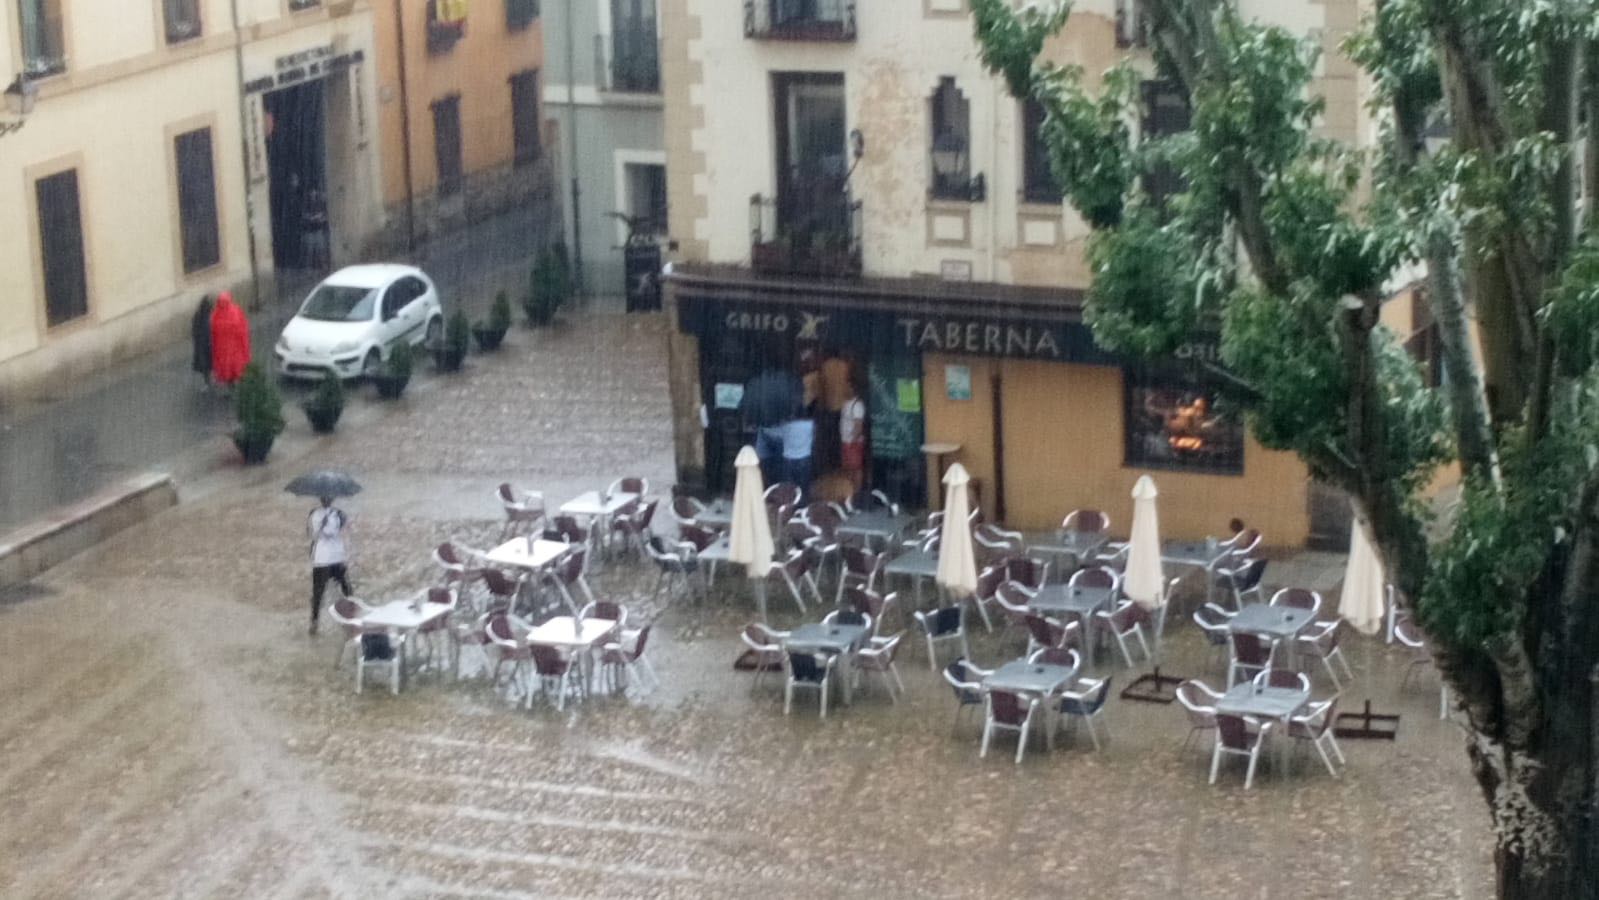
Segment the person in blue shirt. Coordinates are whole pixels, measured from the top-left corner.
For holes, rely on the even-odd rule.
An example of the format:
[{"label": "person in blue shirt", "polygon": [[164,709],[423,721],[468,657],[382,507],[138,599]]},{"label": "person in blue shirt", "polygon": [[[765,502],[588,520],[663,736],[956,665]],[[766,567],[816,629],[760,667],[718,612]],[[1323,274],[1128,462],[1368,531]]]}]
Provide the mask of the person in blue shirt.
[{"label": "person in blue shirt", "polygon": [[815,422],[807,416],[799,416],[783,424],[783,445],[782,450],[784,479],[799,486],[808,498],[810,491]]}]

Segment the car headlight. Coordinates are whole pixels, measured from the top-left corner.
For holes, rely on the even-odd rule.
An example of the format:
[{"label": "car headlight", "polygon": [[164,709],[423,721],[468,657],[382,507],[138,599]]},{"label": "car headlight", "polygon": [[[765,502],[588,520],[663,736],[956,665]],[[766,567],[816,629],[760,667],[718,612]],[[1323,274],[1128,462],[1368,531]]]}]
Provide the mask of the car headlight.
[{"label": "car headlight", "polygon": [[280,337],[276,343],[276,349],[281,352],[289,352],[289,347],[285,338],[280,336]]},{"label": "car headlight", "polygon": [[352,352],[358,350],[360,345],[358,341],[348,341],[337,344],[332,348],[331,353],[335,355]]}]

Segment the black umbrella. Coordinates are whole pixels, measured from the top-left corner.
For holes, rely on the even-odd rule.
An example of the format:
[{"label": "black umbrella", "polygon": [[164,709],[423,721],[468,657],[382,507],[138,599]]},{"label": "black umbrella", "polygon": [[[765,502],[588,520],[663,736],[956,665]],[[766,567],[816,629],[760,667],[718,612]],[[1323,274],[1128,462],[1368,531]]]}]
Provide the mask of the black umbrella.
[{"label": "black umbrella", "polygon": [[302,475],[292,480],[284,490],[299,496],[322,497],[346,497],[355,495],[362,490],[362,486],[346,473],[328,470],[321,470]]}]

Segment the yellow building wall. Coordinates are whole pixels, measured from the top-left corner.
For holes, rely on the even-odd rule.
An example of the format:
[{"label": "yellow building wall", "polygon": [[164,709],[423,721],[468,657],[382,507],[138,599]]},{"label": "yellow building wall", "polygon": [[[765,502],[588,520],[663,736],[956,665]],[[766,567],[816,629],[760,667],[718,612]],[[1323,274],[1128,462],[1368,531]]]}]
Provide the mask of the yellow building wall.
[{"label": "yellow building wall", "polygon": [[[1004,478],[1007,525],[1025,529],[1054,527],[1075,507],[1101,508],[1111,516],[1115,533],[1125,535],[1132,519],[1131,488],[1143,470],[1124,466],[1123,384],[1120,369],[1034,361],[930,355],[924,356],[924,402],[927,440],[961,442],[960,460],[984,485],[984,510],[992,516],[994,475],[992,377],[1002,378]],[[1301,547],[1309,533],[1308,475],[1302,463],[1290,453],[1270,451],[1248,438],[1242,476],[1209,475],[1158,470],[1149,471],[1160,491],[1160,524],[1163,538],[1194,539],[1223,532],[1230,518],[1237,517],[1263,532],[1270,546]],[[972,378],[972,400],[955,402],[947,398],[945,365],[969,365]]]},{"label": "yellow building wall", "polygon": [[[509,76],[526,69],[543,69],[543,18],[518,31],[507,30],[503,0],[470,0],[465,35],[446,53],[428,53],[426,3],[403,0],[406,81],[409,104],[412,187],[417,196],[431,193],[438,182],[431,103],[455,93],[460,95],[462,163],[465,177],[512,163],[515,152]],[[394,0],[378,0],[372,5],[378,69],[384,204],[391,205],[405,201],[404,132],[401,109],[399,52]]]}]

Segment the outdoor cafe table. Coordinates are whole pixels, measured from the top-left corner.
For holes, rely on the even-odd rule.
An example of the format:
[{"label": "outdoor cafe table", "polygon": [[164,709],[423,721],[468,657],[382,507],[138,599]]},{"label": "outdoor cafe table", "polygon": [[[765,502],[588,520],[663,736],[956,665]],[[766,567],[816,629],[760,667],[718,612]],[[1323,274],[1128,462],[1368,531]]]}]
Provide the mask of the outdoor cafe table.
[{"label": "outdoor cafe table", "polygon": [[516,537],[504,543],[485,554],[484,559],[498,565],[530,570],[541,570],[557,560],[572,548],[565,541],[554,541],[521,537]]},{"label": "outdoor cafe table", "polygon": [[1050,717],[1058,711],[1058,704],[1054,702],[1055,697],[1072,682],[1078,670],[1073,667],[1029,662],[1023,658],[1006,663],[995,670],[983,680],[984,689],[1018,692],[1039,696],[1044,708],[1044,724],[1049,743],[1052,749],[1054,728]]},{"label": "outdoor cafe table", "polygon": [[1206,603],[1212,602],[1214,593],[1214,578],[1209,577],[1214,565],[1231,552],[1231,548],[1222,546],[1215,539],[1204,541],[1169,541],[1162,544],[1162,562],[1199,569],[1206,573]]},{"label": "outdoor cafe table", "polygon": [[1024,532],[1022,538],[1030,553],[1047,554],[1053,557],[1070,557],[1071,565],[1058,564],[1052,567],[1066,578],[1087,559],[1095,554],[1109,542],[1109,535],[1103,532],[1085,532],[1073,530],[1058,529],[1051,531]]},{"label": "outdoor cafe table", "polygon": [[863,539],[869,549],[875,541],[881,541],[884,546],[891,545],[893,541],[907,530],[916,520],[913,516],[880,510],[854,513],[848,517],[835,529],[839,535],[856,536]]},{"label": "outdoor cafe table", "polygon": [[706,505],[695,515],[694,520],[703,527],[717,531],[725,531],[730,529],[733,515],[731,499],[723,498],[716,498],[710,503]]},{"label": "outdoor cafe table", "polygon": [[916,608],[921,608],[923,598],[922,581],[936,577],[938,568],[938,552],[918,548],[909,550],[890,560],[884,569],[885,579],[895,576],[902,576],[912,579],[915,587]]},{"label": "outdoor cafe table", "polygon": [[1251,604],[1245,606],[1227,622],[1229,632],[1256,634],[1286,647],[1286,653],[1282,666],[1292,668],[1296,660],[1296,637],[1315,621],[1311,611],[1297,608],[1259,604]]},{"label": "outdoor cafe table", "polygon": [[1108,609],[1115,595],[1113,588],[1079,586],[1074,588],[1063,584],[1050,584],[1042,587],[1028,602],[1028,609],[1039,614],[1061,618],[1067,616],[1075,617],[1081,621],[1083,642],[1091,665],[1096,664],[1095,618],[1094,613],[1102,609]]},{"label": "outdoor cafe table", "polygon": [[841,681],[844,701],[848,705],[852,700],[851,680],[851,657],[862,646],[871,632],[863,625],[808,623],[793,629],[783,643],[786,650],[804,653],[822,653],[836,655],[839,659],[837,677]]},{"label": "outdoor cafe table", "polygon": [[418,604],[413,600],[396,600],[378,606],[362,617],[361,622],[364,629],[381,628],[391,632],[406,633],[407,639],[401,643],[401,680],[403,685],[407,669],[405,656],[411,643],[409,637],[425,626],[450,613],[454,607],[447,604],[425,602]]},{"label": "outdoor cafe table", "polygon": [[581,517],[591,520],[590,537],[597,547],[605,540],[612,517],[625,506],[639,499],[640,494],[618,491],[606,497],[599,491],[588,491],[560,506],[560,512],[566,515]]},{"label": "outdoor cafe table", "polygon": [[579,655],[578,660],[582,670],[584,693],[588,693],[593,672],[591,652],[595,645],[613,633],[620,623],[610,619],[584,618],[580,622],[573,616],[556,616],[531,629],[525,637],[526,644],[555,647]]},{"label": "outdoor cafe table", "polygon": [[[1302,710],[1310,701],[1310,693],[1296,688],[1257,687],[1250,681],[1232,687],[1216,701],[1215,709],[1218,713],[1274,720],[1285,730],[1291,717]],[[1285,772],[1287,741],[1279,741],[1276,753],[1278,769]]]}]

